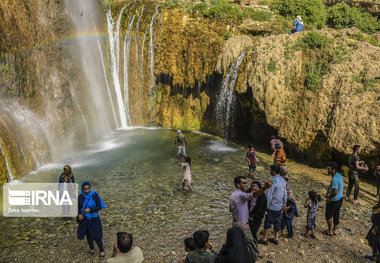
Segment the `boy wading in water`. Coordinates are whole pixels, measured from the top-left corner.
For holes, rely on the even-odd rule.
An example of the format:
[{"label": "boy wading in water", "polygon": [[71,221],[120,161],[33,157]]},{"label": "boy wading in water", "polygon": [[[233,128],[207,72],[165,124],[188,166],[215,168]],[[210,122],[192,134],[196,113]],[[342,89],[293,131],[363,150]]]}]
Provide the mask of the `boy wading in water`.
[{"label": "boy wading in water", "polygon": [[252,145],[248,145],[249,150],[247,151],[246,155],[246,159],[248,163],[249,167],[249,172],[248,177],[249,177],[253,178],[255,170],[256,170],[256,162],[258,162],[259,161],[257,157],[255,155],[255,151],[253,146]]},{"label": "boy wading in water", "polygon": [[179,163],[178,166],[180,166],[183,168],[184,174],[184,178],[182,182],[182,188],[184,191],[185,184],[189,187],[190,191],[193,191],[193,189],[191,185],[191,172],[190,174],[191,159],[190,157],[186,155],[184,158],[184,162],[183,163]]}]

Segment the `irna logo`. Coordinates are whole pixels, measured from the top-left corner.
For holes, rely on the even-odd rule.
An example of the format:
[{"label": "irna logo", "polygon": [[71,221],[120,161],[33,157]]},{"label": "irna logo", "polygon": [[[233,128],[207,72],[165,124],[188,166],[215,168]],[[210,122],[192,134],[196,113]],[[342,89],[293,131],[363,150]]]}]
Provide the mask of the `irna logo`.
[{"label": "irna logo", "polygon": [[53,205],[51,204],[58,205],[73,205],[72,201],[68,192],[69,191],[64,191],[60,192],[58,190],[54,192],[50,190],[36,190],[28,191],[12,190],[8,189],[8,201],[9,205],[23,206],[28,205]]}]

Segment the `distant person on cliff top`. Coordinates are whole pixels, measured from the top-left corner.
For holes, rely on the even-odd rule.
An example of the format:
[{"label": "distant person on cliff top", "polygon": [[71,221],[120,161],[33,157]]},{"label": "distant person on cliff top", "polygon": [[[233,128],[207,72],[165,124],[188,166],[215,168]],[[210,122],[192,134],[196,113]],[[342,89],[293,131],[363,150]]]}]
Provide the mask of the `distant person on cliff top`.
[{"label": "distant person on cliff top", "polygon": [[325,196],[326,198],[326,206],[325,215],[327,222],[328,226],[328,230],[323,231],[323,234],[330,236],[337,235],[336,230],[339,223],[340,211],[343,201],[343,195],[344,183],[343,178],[341,174],[337,172],[338,168],[337,163],[331,161],[328,165],[328,174],[332,176],[331,182],[329,187]]},{"label": "distant person on cliff top", "polygon": [[286,160],[286,155],[284,149],[282,148],[280,143],[276,142],[274,145],[275,147],[275,151],[272,156],[274,157],[274,164],[281,166],[285,166]]},{"label": "distant person on cliff top", "polygon": [[78,198],[78,213],[77,220],[79,224],[77,233],[78,235],[78,239],[83,240],[86,235],[90,249],[87,255],[90,256],[94,254],[94,246],[93,241],[97,242],[100,252],[100,257],[101,259],[105,257],[104,249],[102,239],[102,225],[99,216],[98,211],[103,208],[105,208],[105,205],[101,199],[96,191],[91,191],[91,184],[87,181],[83,181],[81,187],[81,193]]},{"label": "distant person on cliff top", "polygon": [[143,259],[143,254],[140,248],[136,246],[132,247],[133,243],[133,239],[132,234],[131,234],[124,232],[121,232],[117,233],[117,240],[113,248],[113,253],[112,258],[108,259],[107,262],[112,263],[139,263],[143,262],[144,258]]},{"label": "distant person on cliff top", "polygon": [[187,143],[186,140],[185,135],[182,134],[181,130],[177,130],[177,134],[175,140],[175,145],[177,145],[177,156],[181,155],[186,156],[186,150],[185,148]]},{"label": "distant person on cliff top", "polygon": [[181,166],[183,169],[184,173],[184,177],[182,183],[182,189],[184,190],[185,185],[187,185],[189,187],[190,191],[193,191],[193,189],[191,185],[191,174],[190,170],[191,164],[191,159],[190,157],[186,155],[184,158],[184,162],[183,163],[179,163],[178,166]]},{"label": "distant person on cliff top", "polygon": [[255,155],[255,151],[253,146],[252,145],[248,145],[248,149],[249,148],[246,154],[246,159],[248,163],[249,168],[249,172],[248,176],[252,178],[253,178],[255,170],[256,170],[256,162],[258,162],[259,161],[257,157]]},{"label": "distant person on cliff top", "polygon": [[293,22],[293,28],[290,32],[290,34],[292,34],[296,32],[302,32],[303,30],[303,22],[301,16],[297,16],[297,17]]},{"label": "distant person on cliff top", "polygon": [[378,159],[378,163],[374,172],[374,176],[376,177],[377,189],[377,197],[380,197],[380,191],[379,193],[380,185],[380,155],[379,153]]},{"label": "distant person on cliff top", "polygon": [[349,155],[348,163],[349,169],[348,175],[349,177],[349,182],[346,194],[346,201],[350,201],[350,195],[353,187],[355,184],[354,197],[353,204],[359,204],[358,200],[357,202],[359,191],[359,171],[368,171],[368,167],[365,165],[364,161],[360,161],[359,155],[361,151],[361,149],[359,145],[354,145],[353,148],[353,153]]}]

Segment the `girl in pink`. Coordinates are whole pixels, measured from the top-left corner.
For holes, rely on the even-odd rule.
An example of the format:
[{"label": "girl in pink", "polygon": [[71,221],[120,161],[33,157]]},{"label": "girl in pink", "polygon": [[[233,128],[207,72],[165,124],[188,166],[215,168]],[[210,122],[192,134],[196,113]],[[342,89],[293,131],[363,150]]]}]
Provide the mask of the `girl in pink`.
[{"label": "girl in pink", "polygon": [[191,172],[190,174],[191,159],[189,156],[185,155],[183,163],[179,163],[178,166],[182,166],[184,173],[184,178],[182,182],[182,187],[183,191],[186,183],[190,190],[191,191],[193,191],[193,189],[191,185]]}]

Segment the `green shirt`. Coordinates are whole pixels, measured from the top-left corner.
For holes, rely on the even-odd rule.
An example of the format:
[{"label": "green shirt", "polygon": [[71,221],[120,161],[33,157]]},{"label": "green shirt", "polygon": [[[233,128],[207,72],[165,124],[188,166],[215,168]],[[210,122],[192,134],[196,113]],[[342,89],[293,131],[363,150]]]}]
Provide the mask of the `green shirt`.
[{"label": "green shirt", "polygon": [[206,249],[196,249],[198,250],[190,251],[187,255],[185,261],[185,263],[214,263],[217,256],[218,255],[214,252],[207,252]]},{"label": "green shirt", "polygon": [[179,134],[177,134],[176,137],[176,141],[178,146],[185,146],[185,136],[181,133]]}]

